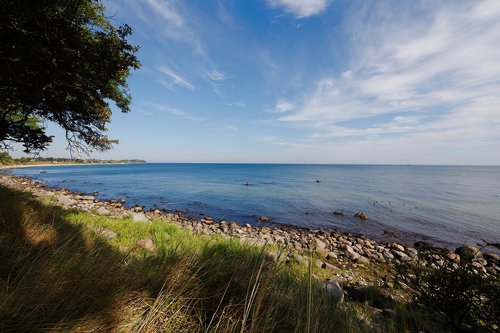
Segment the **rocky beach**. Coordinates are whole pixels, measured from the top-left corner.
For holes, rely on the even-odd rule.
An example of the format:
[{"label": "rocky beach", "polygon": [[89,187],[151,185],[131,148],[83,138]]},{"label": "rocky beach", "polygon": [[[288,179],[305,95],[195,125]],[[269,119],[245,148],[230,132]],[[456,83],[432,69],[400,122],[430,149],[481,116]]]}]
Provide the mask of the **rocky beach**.
[{"label": "rocky beach", "polygon": [[[97,193],[92,194],[72,192],[66,189],[53,189],[29,178],[6,175],[1,175],[0,184],[14,189],[32,192],[36,196],[53,196],[55,203],[64,209],[73,209],[85,211],[98,215],[120,218],[129,215],[136,223],[173,223],[184,229],[206,236],[217,235],[224,238],[236,238],[242,242],[268,247],[267,257],[273,261],[286,261],[295,260],[307,264],[309,255],[314,252],[314,265],[321,268],[328,277],[349,285],[358,285],[375,284],[381,286],[391,286],[391,266],[417,259],[420,249],[427,249],[432,245],[422,242],[412,244],[384,241],[375,241],[363,235],[355,235],[337,230],[314,230],[279,224],[275,224],[266,216],[257,217],[256,225],[246,224],[242,225],[234,221],[216,220],[209,216],[196,217],[181,211],[160,210],[154,207],[147,211],[138,205],[128,208],[125,199],[102,201],[96,198]],[[497,276],[500,272],[499,256],[489,247],[480,250],[477,246],[465,245],[454,249],[440,248],[441,260],[448,260],[458,264],[463,256],[475,256],[475,268],[485,274]],[[154,248],[152,240],[139,240],[137,245]],[[99,230],[107,237],[113,237],[115,232],[111,230]],[[361,212],[356,214],[358,218],[363,220],[369,217]],[[340,211],[335,214],[344,214]]]}]

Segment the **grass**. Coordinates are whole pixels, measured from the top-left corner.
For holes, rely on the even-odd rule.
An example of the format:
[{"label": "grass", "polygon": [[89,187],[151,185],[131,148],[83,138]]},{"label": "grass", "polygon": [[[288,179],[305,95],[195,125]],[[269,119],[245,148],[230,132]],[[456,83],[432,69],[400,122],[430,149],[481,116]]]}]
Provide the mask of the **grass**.
[{"label": "grass", "polygon": [[[314,278],[312,265],[306,267],[299,263],[272,262],[265,259],[266,249],[214,236],[197,236],[166,221],[147,223],[134,222],[129,218],[112,218],[79,211],[67,211],[56,206],[51,198],[34,198],[30,193],[13,190],[0,186],[0,331],[25,332],[297,332],[396,332],[421,330],[424,321],[406,310],[405,306],[397,305],[397,317],[388,319],[374,313],[367,302],[351,302],[337,306],[335,300],[327,296],[321,282]],[[154,252],[136,246],[137,240],[151,238],[156,245]],[[106,228],[117,233],[115,238],[107,239],[98,232],[99,228]]]}]

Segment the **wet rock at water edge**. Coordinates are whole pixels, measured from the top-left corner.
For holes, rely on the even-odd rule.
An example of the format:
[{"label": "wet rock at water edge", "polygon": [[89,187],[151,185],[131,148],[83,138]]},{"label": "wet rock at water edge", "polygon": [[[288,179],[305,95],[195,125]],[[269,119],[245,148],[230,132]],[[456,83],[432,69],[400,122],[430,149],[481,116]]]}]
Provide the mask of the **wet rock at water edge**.
[{"label": "wet rock at water edge", "polygon": [[362,212],[359,212],[354,215],[354,216],[359,219],[362,220],[366,220],[368,219],[368,215]]},{"label": "wet rock at water edge", "polygon": [[455,253],[459,255],[462,258],[468,260],[475,258],[482,258],[483,256],[479,248],[469,245],[465,245],[467,246],[458,247],[455,251]]},{"label": "wet rock at water edge", "polygon": [[260,216],[258,220],[260,221],[258,222],[269,222],[272,220],[267,216],[264,215]]}]

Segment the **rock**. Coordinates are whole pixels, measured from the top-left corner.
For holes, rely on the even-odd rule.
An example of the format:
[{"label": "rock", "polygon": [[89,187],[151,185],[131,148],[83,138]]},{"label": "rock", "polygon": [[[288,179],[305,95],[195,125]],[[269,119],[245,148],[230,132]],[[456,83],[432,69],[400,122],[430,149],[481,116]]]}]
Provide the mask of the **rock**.
[{"label": "rock", "polygon": [[97,214],[107,216],[111,215],[111,212],[109,210],[104,207],[99,207],[97,210]]},{"label": "rock", "polygon": [[481,252],[478,248],[473,246],[468,245],[466,246],[458,247],[455,251],[455,253],[459,255],[462,259],[469,260],[473,259],[474,258],[482,257],[482,253]]},{"label": "rock", "polygon": [[239,224],[236,222],[235,221],[231,221],[229,227],[231,230],[235,230],[239,229]]},{"label": "rock", "polygon": [[345,245],[345,253],[347,257],[353,260],[357,260],[358,259],[360,255],[353,250],[353,248],[347,245]]},{"label": "rock", "polygon": [[274,252],[267,252],[265,255],[265,260],[271,262],[277,262],[278,260],[278,254]]},{"label": "rock", "polygon": [[364,213],[360,212],[359,212],[354,215],[354,216],[359,219],[363,220],[367,220],[368,219],[368,215]]},{"label": "rock", "polygon": [[493,253],[484,253],[483,255],[484,259],[486,259],[488,261],[498,262],[500,259],[500,258],[497,254]]},{"label": "rock", "polygon": [[335,254],[337,253],[332,252],[328,252],[327,257],[326,255],[326,259],[336,259],[339,257]]},{"label": "rock", "polygon": [[154,243],[151,239],[140,239],[142,240],[138,240],[136,243],[137,246],[147,250],[151,250],[151,251],[155,250],[156,247]]},{"label": "rock", "polygon": [[328,252],[327,244],[319,239],[317,238],[315,238],[312,243],[312,248],[318,252],[323,253],[326,255]]},{"label": "rock", "polygon": [[79,200],[88,201],[92,201],[96,198],[94,196],[86,195],[78,195],[74,197],[76,198],[75,199]]},{"label": "rock", "polygon": [[226,222],[224,221],[223,221],[219,223],[219,228],[220,228],[222,232],[227,233],[229,230],[229,228]]},{"label": "rock", "polygon": [[149,221],[145,214],[143,213],[135,213],[135,212],[131,214],[132,218],[134,222],[145,222]]},{"label": "rock", "polygon": [[452,261],[456,263],[459,263],[460,261],[460,255],[459,255],[455,253],[452,253],[448,254],[447,258]]},{"label": "rock", "polygon": [[72,205],[76,204],[76,201],[73,199],[67,196],[63,195],[59,195],[57,198],[59,203],[64,207],[67,208]]},{"label": "rock", "polygon": [[260,216],[258,220],[261,222],[269,222],[272,220],[268,217],[263,215],[264,216]]},{"label": "rock", "polygon": [[407,247],[406,252],[411,258],[416,258],[418,256],[418,252],[417,249],[413,248],[408,248]]},{"label": "rock", "polygon": [[371,261],[367,258],[363,256],[359,256],[357,259],[357,262],[360,264],[364,265],[368,265],[370,262]]},{"label": "rock", "polygon": [[333,280],[329,280],[324,282],[324,286],[328,295],[336,300],[337,304],[339,304],[343,303],[344,299],[344,293],[342,288],[337,281]]},{"label": "rock", "polygon": [[111,230],[107,229],[108,228],[100,227],[102,228],[98,228],[96,231],[102,235],[106,238],[111,239],[115,238],[117,235],[116,233]]},{"label": "rock", "polygon": [[335,211],[334,210],[333,214],[339,216],[343,216],[346,214],[342,211],[337,211],[339,210]]},{"label": "rock", "polygon": [[334,265],[331,264],[326,262],[323,262],[321,268],[329,270],[336,274],[339,274],[341,271],[341,269],[340,269]]},{"label": "rock", "polygon": [[397,258],[395,259],[404,260],[408,260],[409,258],[405,253],[397,250],[393,250],[391,251],[394,256],[395,257]]},{"label": "rock", "polygon": [[430,244],[424,241],[418,241],[414,243],[414,245],[417,249],[421,250],[424,249],[428,249],[432,247]]},{"label": "rock", "polygon": [[401,245],[396,243],[391,243],[390,246],[390,248],[404,253],[405,252],[405,248]]}]

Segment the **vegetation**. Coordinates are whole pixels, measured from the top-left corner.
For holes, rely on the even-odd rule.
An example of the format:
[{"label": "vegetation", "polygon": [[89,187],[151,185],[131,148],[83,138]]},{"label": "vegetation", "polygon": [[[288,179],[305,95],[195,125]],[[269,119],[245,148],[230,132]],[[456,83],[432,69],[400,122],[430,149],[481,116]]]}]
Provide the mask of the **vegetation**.
[{"label": "vegetation", "polygon": [[[85,212],[61,210],[50,198],[35,199],[28,193],[10,190],[0,186],[0,316],[0,331],[30,332],[53,331],[177,332],[324,332],[417,331],[425,329],[424,320],[415,312],[403,305],[394,305],[394,316],[386,317],[374,312],[367,300],[336,305],[336,300],[328,297],[321,283],[314,278],[312,265],[308,268],[298,263],[273,262],[265,259],[264,249],[221,238],[196,236],[165,221],[150,223],[138,223],[127,217],[121,219],[94,215]],[[152,252],[136,246],[138,239],[151,238],[157,246]],[[117,237],[106,238],[102,228],[114,231]],[[372,292],[370,298],[376,298],[376,293]]]},{"label": "vegetation", "polygon": [[44,122],[56,123],[65,130],[70,150],[74,149],[78,152],[92,149],[103,150],[109,149],[116,140],[109,139],[104,133],[111,116],[109,101],[113,101],[121,111],[128,112],[130,101],[126,81],[131,69],[137,69],[140,65],[135,55],[139,47],[128,44],[127,37],[132,33],[128,24],[115,28],[104,14],[104,9],[99,0],[3,0],[0,15],[0,68],[0,143],[5,149],[9,142],[17,142],[23,145],[26,152],[44,150],[53,139],[45,133]]},{"label": "vegetation", "polygon": [[482,266],[475,263],[477,259],[474,254],[463,256],[459,262],[444,259],[435,249],[429,248],[419,251],[419,260],[407,263],[398,267],[400,282],[416,303],[422,304],[434,314],[447,322],[449,327],[454,331],[487,332],[492,332],[500,327],[500,282],[497,276],[487,274],[481,270]]},{"label": "vegetation", "polygon": [[26,165],[49,164],[53,164],[57,165],[62,164],[95,164],[118,163],[146,163],[146,161],[138,159],[120,160],[112,160],[90,159],[74,159],[68,158],[46,157],[29,157],[13,158],[6,152],[0,152],[0,165],[8,165],[12,166],[19,165]]},{"label": "vegetation", "polygon": [[13,160],[9,153],[7,152],[0,151],[0,165],[2,164],[7,165],[12,163],[13,161]]}]

